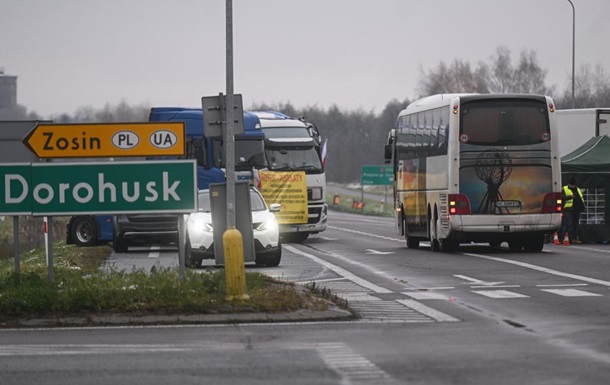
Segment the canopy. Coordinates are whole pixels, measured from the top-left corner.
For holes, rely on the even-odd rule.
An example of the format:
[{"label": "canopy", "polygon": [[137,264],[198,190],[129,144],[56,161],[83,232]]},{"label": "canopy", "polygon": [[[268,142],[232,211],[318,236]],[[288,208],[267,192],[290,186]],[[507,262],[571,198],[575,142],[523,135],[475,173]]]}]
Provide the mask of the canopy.
[{"label": "canopy", "polygon": [[562,168],[562,173],[583,173],[590,174],[595,173],[610,174],[610,138],[606,135],[594,137],[570,153],[561,158]]},{"label": "canopy", "polygon": [[579,231],[580,239],[586,242],[610,241],[610,225],[606,225],[606,219],[610,220],[610,137],[604,135],[594,137],[573,151],[561,158],[562,168],[562,182],[564,186],[571,177],[575,177],[578,187],[584,190],[587,209],[581,216],[581,225]]}]

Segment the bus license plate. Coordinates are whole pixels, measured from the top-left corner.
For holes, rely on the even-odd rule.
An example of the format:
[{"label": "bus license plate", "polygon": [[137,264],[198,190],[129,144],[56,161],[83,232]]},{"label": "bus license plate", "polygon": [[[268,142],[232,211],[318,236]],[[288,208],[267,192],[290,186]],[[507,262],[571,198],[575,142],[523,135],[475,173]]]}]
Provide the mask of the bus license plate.
[{"label": "bus license plate", "polygon": [[521,207],[521,202],[517,200],[505,200],[501,201],[496,201],[495,204],[496,207],[505,208],[511,207],[509,208],[517,207]]}]

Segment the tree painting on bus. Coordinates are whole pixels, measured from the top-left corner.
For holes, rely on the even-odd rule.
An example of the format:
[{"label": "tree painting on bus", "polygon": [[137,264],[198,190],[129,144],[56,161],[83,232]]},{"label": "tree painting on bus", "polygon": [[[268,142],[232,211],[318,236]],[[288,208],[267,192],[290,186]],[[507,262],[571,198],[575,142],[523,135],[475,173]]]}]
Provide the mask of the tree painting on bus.
[{"label": "tree painting on bus", "polygon": [[462,166],[460,170],[460,192],[469,198],[472,214],[529,214],[540,213],[545,195],[552,190],[552,170],[548,161],[536,159],[535,154],[524,151],[517,151],[513,152],[495,148],[487,148],[486,150],[474,153],[462,154]]}]

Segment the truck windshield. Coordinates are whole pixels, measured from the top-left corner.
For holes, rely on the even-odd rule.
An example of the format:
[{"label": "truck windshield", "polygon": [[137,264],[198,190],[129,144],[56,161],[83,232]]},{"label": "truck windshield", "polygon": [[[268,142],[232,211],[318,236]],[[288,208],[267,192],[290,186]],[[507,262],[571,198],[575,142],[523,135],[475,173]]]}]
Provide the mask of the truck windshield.
[{"label": "truck windshield", "polygon": [[462,103],[460,129],[460,142],[475,145],[525,145],[546,142],[550,140],[549,122],[546,104],[542,101],[523,99],[492,100],[487,99]]},{"label": "truck windshield", "polygon": [[305,138],[310,139],[310,134],[307,128],[303,127],[265,127],[263,130],[267,138]]},{"label": "truck windshield", "polygon": [[[264,152],[264,144],[262,140],[244,140],[235,138],[235,171],[250,171],[254,168],[259,169],[267,167]],[[214,167],[221,168],[225,168],[224,155],[225,149],[223,142],[217,139],[213,140]]]},{"label": "truck windshield", "polygon": [[267,159],[269,170],[280,171],[304,171],[309,174],[322,173],[323,169],[318,153],[313,146],[302,146],[270,147],[268,146],[265,150],[265,154]]}]

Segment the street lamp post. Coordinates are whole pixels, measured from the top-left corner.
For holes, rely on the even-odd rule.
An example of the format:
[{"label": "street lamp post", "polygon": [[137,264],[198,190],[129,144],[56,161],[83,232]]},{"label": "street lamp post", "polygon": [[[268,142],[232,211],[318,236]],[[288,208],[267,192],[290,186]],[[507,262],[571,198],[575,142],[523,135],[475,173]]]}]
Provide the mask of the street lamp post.
[{"label": "street lamp post", "polygon": [[567,0],[570,4],[572,8],[573,14],[573,20],[572,43],[572,109],[576,108],[575,107],[575,9],[574,5],[571,0]]}]

